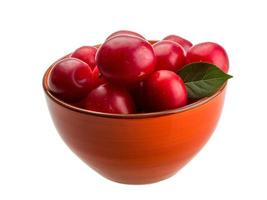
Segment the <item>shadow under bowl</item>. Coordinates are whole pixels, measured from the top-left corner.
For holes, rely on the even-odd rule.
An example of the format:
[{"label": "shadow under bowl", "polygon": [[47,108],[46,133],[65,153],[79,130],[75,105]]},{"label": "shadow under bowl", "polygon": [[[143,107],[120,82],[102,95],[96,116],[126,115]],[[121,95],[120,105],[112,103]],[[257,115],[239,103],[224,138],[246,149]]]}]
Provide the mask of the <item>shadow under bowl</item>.
[{"label": "shadow under bowl", "polygon": [[72,151],[93,169],[103,176],[114,181],[127,184],[144,184],[151,183],[163,180],[173,175],[195,156],[209,139],[217,124],[223,107],[226,85],[225,85],[216,93],[210,97],[205,98],[181,108],[159,112],[121,115],[119,114],[110,114],[97,112],[86,110],[73,106],[58,99],[49,92],[47,84],[49,73],[52,67],[50,67],[43,76],[43,87],[45,94],[48,107],[55,126],[59,134]]}]

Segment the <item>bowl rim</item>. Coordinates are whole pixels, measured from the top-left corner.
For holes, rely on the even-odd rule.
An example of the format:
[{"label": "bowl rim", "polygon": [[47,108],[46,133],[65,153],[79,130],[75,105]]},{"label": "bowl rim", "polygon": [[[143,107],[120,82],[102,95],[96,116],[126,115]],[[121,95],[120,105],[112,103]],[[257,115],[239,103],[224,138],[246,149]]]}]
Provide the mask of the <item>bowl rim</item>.
[{"label": "bowl rim", "polygon": [[49,92],[47,83],[48,77],[54,64],[67,56],[64,56],[64,57],[53,63],[44,73],[42,83],[43,89],[45,93],[53,102],[70,110],[76,112],[90,115],[95,116],[107,118],[115,118],[128,119],[147,118],[160,116],[173,114],[188,111],[201,106],[207,103],[222,93],[226,87],[227,83],[223,84],[221,88],[215,93],[209,97],[206,97],[199,100],[195,102],[179,108],[171,109],[162,111],[154,112],[142,113],[124,114],[120,114],[106,113],[88,110],[74,106],[59,99]]}]

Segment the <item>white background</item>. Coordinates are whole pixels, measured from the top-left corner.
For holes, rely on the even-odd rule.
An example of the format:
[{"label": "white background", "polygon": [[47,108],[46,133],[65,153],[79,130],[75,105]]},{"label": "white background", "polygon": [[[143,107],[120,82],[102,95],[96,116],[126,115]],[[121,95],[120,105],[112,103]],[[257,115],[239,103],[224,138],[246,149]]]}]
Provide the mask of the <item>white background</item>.
[{"label": "white background", "polygon": [[[212,0],[192,1],[165,0],[161,1],[128,1],[124,0],[102,1],[77,0],[73,1],[1,0],[0,5],[0,119],[0,200],[19,199],[35,200],[60,199],[115,199],[119,200],[154,199],[203,199],[208,200],[243,199],[267,199],[267,119],[266,115],[267,95],[266,84],[267,34],[266,25],[267,15],[265,1],[216,1]],[[187,38],[194,43],[205,41],[214,41],[224,46],[229,55],[231,64],[230,74],[235,76],[229,81],[224,110],[219,124],[210,141],[196,157],[174,177],[156,184],[140,186],[123,185],[106,180],[97,174],[76,157],[60,139],[51,121],[46,105],[41,85],[42,76],[47,67],[55,60],[82,45],[91,45],[102,42],[109,33],[121,29],[129,29],[139,32],[149,39],[160,39],[169,34],[176,34]]]}]

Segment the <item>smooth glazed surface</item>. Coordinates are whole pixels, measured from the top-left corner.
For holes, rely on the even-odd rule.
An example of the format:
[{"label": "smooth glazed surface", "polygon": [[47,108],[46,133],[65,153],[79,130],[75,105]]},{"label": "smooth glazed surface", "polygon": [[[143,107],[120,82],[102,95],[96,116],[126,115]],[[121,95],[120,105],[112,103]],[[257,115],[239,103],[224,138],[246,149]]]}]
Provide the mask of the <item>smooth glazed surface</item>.
[{"label": "smooth glazed surface", "polygon": [[173,175],[178,171],[197,154],[208,140],[216,127],[222,110],[226,88],[226,84],[214,95],[191,104],[180,108],[160,112],[133,114],[124,115],[94,112],[78,108],[59,100],[50,93],[47,89],[47,83],[50,67],[46,72],[43,79],[43,85],[48,107],[53,121],[56,128],[62,138],[72,151],[93,169],[103,176],[111,180],[122,183],[131,184],[144,184],[151,183],[163,180]]}]

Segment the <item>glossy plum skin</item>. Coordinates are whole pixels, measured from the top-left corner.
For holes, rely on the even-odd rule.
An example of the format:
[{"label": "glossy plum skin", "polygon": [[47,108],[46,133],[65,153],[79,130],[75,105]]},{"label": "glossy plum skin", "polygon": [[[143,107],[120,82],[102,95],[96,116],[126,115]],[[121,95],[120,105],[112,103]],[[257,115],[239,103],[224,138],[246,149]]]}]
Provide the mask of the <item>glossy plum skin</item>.
[{"label": "glossy plum skin", "polygon": [[66,58],[59,61],[55,64],[51,70],[48,81],[48,90],[52,93],[58,98],[67,102],[74,102],[79,101],[83,98],[87,96],[92,87],[92,73],[91,69],[88,64],[82,61],[75,58]]},{"label": "glossy plum skin", "polygon": [[98,67],[96,66],[93,71],[92,73],[93,75],[93,88],[95,88],[102,84],[107,83],[107,82],[103,76],[99,71]]},{"label": "glossy plum skin", "polygon": [[114,86],[108,83],[107,84],[103,84],[92,90],[85,100],[85,109],[91,110],[94,111],[106,113],[123,114],[128,114],[133,113],[135,112],[135,108],[134,103],[131,96],[130,95],[125,89]]},{"label": "glossy plum skin", "polygon": [[117,31],[108,36],[106,40],[107,40],[113,37],[120,35],[126,35],[135,36],[140,38],[145,39],[143,36],[135,32],[126,30],[121,30]]},{"label": "glossy plum skin", "polygon": [[176,72],[177,71],[183,67],[185,63],[185,56],[183,48],[181,46],[174,42],[165,40],[166,41],[162,40],[154,44],[153,46],[156,57],[157,62],[156,66],[156,70],[168,70]]},{"label": "glossy plum skin", "polygon": [[187,93],[185,85],[182,79],[175,73],[171,71],[165,70],[159,70],[150,75],[148,79],[144,81],[143,95],[144,97],[146,109],[151,112],[160,111],[178,108],[187,105]]},{"label": "glossy plum skin", "polygon": [[117,36],[105,41],[103,45],[98,49],[96,56],[96,63],[100,71],[103,75],[108,81],[116,84],[129,85],[134,84],[145,79],[148,75],[154,71],[156,63],[156,58],[151,44],[144,40],[140,38],[132,36],[120,35],[122,36]]},{"label": "glossy plum skin", "polygon": [[180,45],[184,48],[185,52],[187,52],[193,45],[191,42],[179,36],[175,35],[170,35],[166,37],[162,40],[167,40],[172,41],[179,44]]},{"label": "glossy plum skin", "polygon": [[79,48],[74,51],[71,55],[71,57],[79,59],[83,61],[88,64],[91,68],[93,70],[96,64],[95,63],[95,57],[97,50],[95,47],[89,46],[83,46]]},{"label": "glossy plum skin", "polygon": [[220,69],[226,73],[228,72],[229,68],[229,61],[228,56],[226,52],[223,47],[218,44],[211,42],[203,42],[205,43],[200,43],[196,45],[195,45],[187,52],[186,59],[186,63],[199,62],[205,62],[213,64],[220,68]]}]

